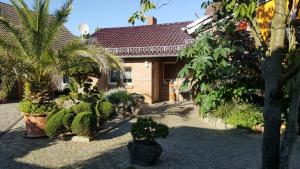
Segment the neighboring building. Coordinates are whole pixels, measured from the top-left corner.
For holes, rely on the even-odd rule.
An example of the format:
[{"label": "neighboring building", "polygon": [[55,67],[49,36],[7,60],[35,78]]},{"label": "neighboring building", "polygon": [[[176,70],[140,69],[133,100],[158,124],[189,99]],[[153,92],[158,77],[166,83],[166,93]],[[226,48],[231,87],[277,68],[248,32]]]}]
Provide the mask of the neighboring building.
[{"label": "neighboring building", "polygon": [[[271,24],[275,11],[275,1],[273,0],[259,0],[258,2],[258,6],[256,12],[256,17],[263,39],[268,41],[270,37]],[[212,5],[208,7],[207,11],[205,16],[198,19],[193,22],[185,27],[185,29],[189,34],[194,35],[196,31],[199,27],[204,25],[211,24],[213,21],[213,17],[216,12],[217,12],[216,8],[220,8],[220,6],[217,2],[217,5],[213,6]],[[297,25],[300,25],[300,11],[297,16],[296,21]],[[250,30],[249,27],[249,23],[248,26],[248,30]],[[295,1],[299,3],[299,0]],[[241,23],[237,23],[238,26]]]},{"label": "neighboring building", "polygon": [[[18,18],[18,16],[13,6],[2,2],[0,2],[0,17],[3,17],[7,19],[12,23],[18,25],[20,24],[20,22]],[[53,48],[60,48],[63,46],[64,46],[74,38],[74,37],[71,32],[64,27],[63,27],[60,32],[57,39],[55,40]],[[9,95],[9,100],[17,100],[21,98],[22,92],[22,83],[21,85],[18,81],[17,84]],[[8,39],[12,38],[10,34],[7,32],[6,32],[4,27],[0,23],[0,37],[5,37],[3,38]],[[0,97],[0,101],[1,103],[1,99]]]},{"label": "neighboring building", "polygon": [[127,27],[105,28],[96,31],[92,36],[94,41],[103,47],[107,50],[112,52],[124,60],[124,72],[112,71],[107,75],[102,75],[101,86],[102,88],[107,89],[121,86],[126,88],[130,92],[142,93],[146,98],[146,102],[152,103],[169,100],[169,93],[173,91],[169,87],[169,81],[175,82],[179,85],[180,81],[177,77],[178,73],[183,66],[182,62],[177,61],[177,58],[179,51],[195,40],[182,29],[192,22],[182,22],[163,24],[157,24],[156,18],[152,17],[147,17],[148,25]]}]

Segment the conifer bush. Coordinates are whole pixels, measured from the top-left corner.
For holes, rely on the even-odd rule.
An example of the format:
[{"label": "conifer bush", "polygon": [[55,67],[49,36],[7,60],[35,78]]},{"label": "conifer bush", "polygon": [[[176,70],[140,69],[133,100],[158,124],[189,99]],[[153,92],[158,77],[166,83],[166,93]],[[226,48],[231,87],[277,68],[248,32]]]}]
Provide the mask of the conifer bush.
[{"label": "conifer bush", "polygon": [[72,123],[71,128],[73,133],[79,136],[89,136],[93,134],[95,130],[97,125],[97,121],[96,117],[93,113],[89,112],[82,112],[77,114]]},{"label": "conifer bush", "polygon": [[72,108],[71,108],[73,112],[77,114],[83,112],[92,112],[91,105],[91,104],[84,102],[82,102],[76,105],[72,106]]},{"label": "conifer bush", "polygon": [[114,109],[112,104],[109,102],[98,102],[96,108],[97,115],[101,118],[105,120],[109,119],[112,115]]},{"label": "conifer bush", "polygon": [[64,123],[64,119],[67,117],[73,116],[71,115],[73,114],[70,110],[64,109],[62,109],[62,110],[53,115],[51,118],[49,118],[45,127],[45,132],[48,137],[54,137],[58,136],[58,135],[63,133],[69,129],[65,127]]}]

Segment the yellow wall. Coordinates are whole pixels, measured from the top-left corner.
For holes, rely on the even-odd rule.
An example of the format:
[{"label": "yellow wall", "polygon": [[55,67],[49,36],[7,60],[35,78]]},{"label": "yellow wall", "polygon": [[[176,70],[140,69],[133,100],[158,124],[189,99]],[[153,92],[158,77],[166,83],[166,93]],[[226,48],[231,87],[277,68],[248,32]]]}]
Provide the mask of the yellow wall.
[{"label": "yellow wall", "polygon": [[[270,31],[271,21],[274,15],[275,8],[275,4],[274,0],[272,0],[270,1],[260,5],[257,9],[256,14],[257,19],[259,26],[261,30],[261,33],[264,39],[264,40],[268,40],[270,37]],[[297,18],[300,19],[300,13],[299,13]],[[300,0],[296,0],[296,2],[298,1]]]}]

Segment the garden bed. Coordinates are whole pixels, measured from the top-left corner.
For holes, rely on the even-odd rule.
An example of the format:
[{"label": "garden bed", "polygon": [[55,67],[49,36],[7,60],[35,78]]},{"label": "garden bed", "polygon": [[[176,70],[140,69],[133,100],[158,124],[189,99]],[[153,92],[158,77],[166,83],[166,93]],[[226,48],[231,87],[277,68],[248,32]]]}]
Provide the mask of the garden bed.
[{"label": "garden bed", "polygon": [[85,136],[78,136],[72,133],[61,134],[58,138],[61,140],[67,141],[82,142],[90,142],[103,135],[113,130],[124,123],[129,121],[135,117],[133,116],[125,116],[119,115],[112,119],[107,121],[102,125],[98,128],[95,134],[89,137]]}]

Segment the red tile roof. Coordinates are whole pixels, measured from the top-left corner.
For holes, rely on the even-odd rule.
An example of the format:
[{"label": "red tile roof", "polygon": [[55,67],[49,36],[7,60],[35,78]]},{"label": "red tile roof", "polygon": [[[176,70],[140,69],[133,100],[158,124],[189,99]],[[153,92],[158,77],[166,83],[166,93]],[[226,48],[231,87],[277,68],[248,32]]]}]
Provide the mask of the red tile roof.
[{"label": "red tile roof", "polygon": [[111,51],[120,56],[127,57],[138,57],[147,56],[151,57],[160,56],[177,56],[178,52],[189,43],[194,39],[182,30],[180,30],[192,22],[178,22],[176,23],[161,24],[153,25],[135,26],[127,27],[105,28],[99,30],[93,34],[93,37],[96,42],[106,49]]},{"label": "red tile roof", "polygon": [[[5,18],[9,21],[15,24],[20,24],[20,22],[18,18],[18,16],[13,6],[2,2],[0,2],[0,18],[1,16]],[[60,48],[65,45],[69,42],[74,38],[74,36],[69,30],[64,27],[63,26],[53,45],[53,47],[57,49]],[[0,36],[5,36],[5,38],[12,38],[5,30],[5,28],[0,23]]]}]

